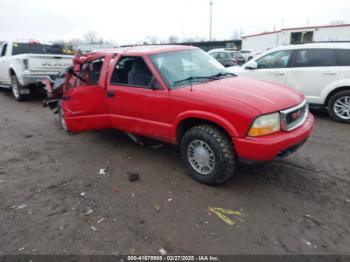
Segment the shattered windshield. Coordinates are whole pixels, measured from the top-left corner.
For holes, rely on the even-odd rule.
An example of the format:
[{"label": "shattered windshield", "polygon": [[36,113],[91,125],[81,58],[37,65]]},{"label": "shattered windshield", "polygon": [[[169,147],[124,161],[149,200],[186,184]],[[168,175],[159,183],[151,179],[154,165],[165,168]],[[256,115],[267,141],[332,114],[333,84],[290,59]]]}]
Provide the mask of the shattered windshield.
[{"label": "shattered windshield", "polygon": [[230,75],[220,63],[202,50],[194,49],[196,50],[176,51],[177,52],[162,53],[150,56],[151,60],[158,70],[170,89],[196,82],[210,81],[219,77]]}]

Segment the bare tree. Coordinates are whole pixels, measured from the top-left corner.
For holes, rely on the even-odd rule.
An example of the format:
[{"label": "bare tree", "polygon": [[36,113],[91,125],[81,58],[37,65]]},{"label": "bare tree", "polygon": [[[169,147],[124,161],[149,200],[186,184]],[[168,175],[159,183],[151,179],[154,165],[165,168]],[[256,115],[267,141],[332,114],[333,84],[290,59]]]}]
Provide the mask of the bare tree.
[{"label": "bare tree", "polygon": [[175,35],[171,35],[170,37],[169,35],[168,42],[171,43],[178,43],[179,42],[179,38]]},{"label": "bare tree", "polygon": [[84,34],[83,38],[85,43],[88,44],[96,44],[101,43],[101,39],[98,34],[94,31],[88,31]]}]

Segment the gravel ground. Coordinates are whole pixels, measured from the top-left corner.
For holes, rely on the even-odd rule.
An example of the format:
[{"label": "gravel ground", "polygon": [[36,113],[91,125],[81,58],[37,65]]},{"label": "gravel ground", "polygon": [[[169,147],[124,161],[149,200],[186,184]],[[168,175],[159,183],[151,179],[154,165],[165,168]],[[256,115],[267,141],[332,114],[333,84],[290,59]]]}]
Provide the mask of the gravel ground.
[{"label": "gravel ground", "polygon": [[[275,162],[257,165],[239,165],[235,176],[226,186],[210,187],[197,183],[188,176],[181,162],[177,148],[152,141],[146,141],[144,147],[135,144],[123,134],[115,131],[88,132],[75,135],[68,135],[58,128],[57,117],[48,109],[42,108],[40,99],[19,103],[13,100],[9,92],[2,90],[0,96],[0,254],[159,254],[159,249],[163,248],[170,254],[350,254],[350,125],[336,123],[328,119],[327,114],[315,111],[316,123],[313,135],[299,151],[290,157]],[[236,224],[231,226],[208,211],[208,207],[217,207],[242,211],[242,217],[232,216]],[[140,174],[140,181],[130,182],[128,176],[130,172]],[[99,169],[107,169],[105,174],[99,174]]]}]

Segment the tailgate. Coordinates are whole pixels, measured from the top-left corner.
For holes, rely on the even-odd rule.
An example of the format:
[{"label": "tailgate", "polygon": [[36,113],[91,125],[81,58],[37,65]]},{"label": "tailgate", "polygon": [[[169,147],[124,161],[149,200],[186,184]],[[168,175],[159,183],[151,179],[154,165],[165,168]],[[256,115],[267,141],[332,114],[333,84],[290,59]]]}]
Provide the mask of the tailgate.
[{"label": "tailgate", "polygon": [[72,65],[73,56],[61,55],[29,55],[28,58],[28,69],[31,71],[46,71],[50,72],[55,71],[60,71]]}]

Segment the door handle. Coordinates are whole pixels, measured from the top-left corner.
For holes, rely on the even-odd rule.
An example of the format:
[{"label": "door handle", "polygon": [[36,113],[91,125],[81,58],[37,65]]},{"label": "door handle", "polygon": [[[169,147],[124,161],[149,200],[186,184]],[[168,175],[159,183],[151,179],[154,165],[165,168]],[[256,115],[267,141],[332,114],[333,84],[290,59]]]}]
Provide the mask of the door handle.
[{"label": "door handle", "polygon": [[108,90],[106,93],[107,97],[111,98],[115,96],[115,92],[111,90]]},{"label": "door handle", "polygon": [[273,75],[278,76],[284,76],[286,74],[284,73],[276,73]]}]

